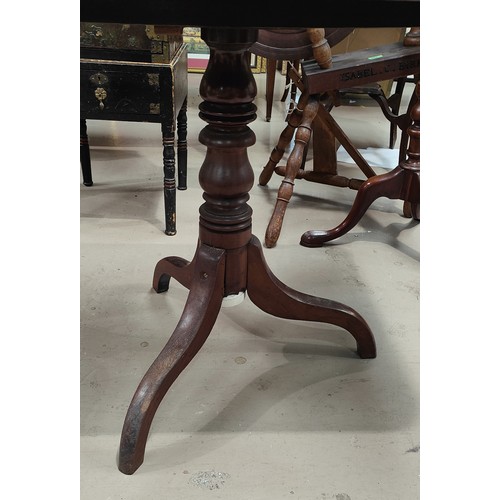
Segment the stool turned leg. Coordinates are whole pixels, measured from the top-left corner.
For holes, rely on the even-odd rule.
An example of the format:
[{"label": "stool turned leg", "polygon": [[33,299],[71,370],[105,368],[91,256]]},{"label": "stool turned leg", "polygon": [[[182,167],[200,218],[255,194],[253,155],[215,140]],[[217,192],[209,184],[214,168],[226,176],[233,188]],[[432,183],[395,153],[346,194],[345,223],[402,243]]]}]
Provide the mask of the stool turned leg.
[{"label": "stool turned leg", "polygon": [[180,110],[177,121],[177,146],[178,178],[178,189],[183,190],[187,189],[187,96]]},{"label": "stool turned leg", "polygon": [[294,181],[302,164],[304,152],[310,140],[312,131],[312,123],[318,112],[319,102],[315,95],[310,99],[304,111],[302,122],[297,128],[294,147],[287,161],[285,176],[279,188],[274,210],[267,228],[265,238],[265,243],[266,247],[271,248],[275,246],[280,234],[286,208],[292,195],[293,191]]},{"label": "stool turned leg", "polygon": [[[292,112],[289,122],[290,126],[283,131],[277,147],[273,151],[270,159],[259,179],[261,185],[267,183],[282,155],[286,146],[293,135],[292,127],[296,129],[294,147],[288,159],[284,178],[280,186],[274,210],[266,231],[265,240],[266,247],[271,248],[275,246],[280,234],[286,208],[293,192],[294,181],[300,168],[303,167],[304,152],[307,151],[312,131],[312,124],[317,115],[320,105],[318,95],[310,96],[305,91],[301,96],[297,105],[298,113]],[[307,30],[315,60],[321,68],[330,68],[332,58],[329,44],[325,37],[325,28],[308,28]],[[297,71],[301,61],[297,60],[293,64],[296,71]],[[300,117],[300,123],[295,121]]]},{"label": "stool turned leg", "polygon": [[80,157],[81,167],[83,179],[83,184],[86,186],[92,186],[93,184],[91,168],[90,154],[86,123],[86,119],[80,119]]},{"label": "stool turned leg", "polygon": [[268,183],[273,173],[276,166],[283,157],[286,148],[291,142],[296,129],[302,121],[303,110],[309,97],[304,93],[300,98],[297,106],[289,117],[287,123],[287,125],[279,137],[278,144],[274,147],[267,164],[265,166],[259,177],[259,185],[264,186]]},{"label": "stool turned leg", "polygon": [[420,90],[420,83],[418,82],[415,91],[416,101],[410,112],[412,123],[408,130],[409,144],[407,151],[407,159],[390,172],[372,177],[363,182],[357,193],[352,207],[349,213],[342,223],[330,230],[311,230],[304,233],[301,238],[300,244],[307,247],[319,247],[324,243],[340,237],[352,229],[360,220],[368,208],[377,198],[384,197],[391,199],[402,199],[405,203],[406,211],[411,213],[414,219],[419,219],[420,187],[419,177],[420,169],[420,104],[419,100]]},{"label": "stool turned leg", "polygon": [[165,121],[161,123],[162,134],[163,152],[164,191],[165,230],[166,235],[176,235],[176,200],[175,165],[175,155],[174,142],[175,134],[173,122]]}]

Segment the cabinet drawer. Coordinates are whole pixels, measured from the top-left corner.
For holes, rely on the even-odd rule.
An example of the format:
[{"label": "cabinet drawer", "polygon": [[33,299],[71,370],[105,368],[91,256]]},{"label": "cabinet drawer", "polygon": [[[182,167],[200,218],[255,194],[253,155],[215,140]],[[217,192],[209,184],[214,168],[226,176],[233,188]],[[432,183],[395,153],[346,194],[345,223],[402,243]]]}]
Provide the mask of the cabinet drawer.
[{"label": "cabinet drawer", "polygon": [[91,59],[80,59],[80,112],[82,118],[97,119],[158,122],[168,119],[174,119],[179,108],[187,94],[187,56],[184,45],[173,64],[163,64]]}]

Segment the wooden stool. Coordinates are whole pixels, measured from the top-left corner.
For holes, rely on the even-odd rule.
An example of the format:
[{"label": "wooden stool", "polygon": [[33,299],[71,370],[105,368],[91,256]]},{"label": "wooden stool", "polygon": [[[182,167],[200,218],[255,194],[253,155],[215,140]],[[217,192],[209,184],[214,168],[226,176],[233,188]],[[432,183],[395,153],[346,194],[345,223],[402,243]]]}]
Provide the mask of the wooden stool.
[{"label": "wooden stool", "polygon": [[[375,177],[376,173],[356,149],[329,112],[333,106],[338,105],[339,91],[372,84],[381,80],[394,79],[419,74],[420,51],[418,31],[415,27],[408,33],[404,43],[394,43],[368,49],[364,49],[332,57],[327,54],[325,43],[321,44],[322,35],[321,31],[314,33],[310,30],[312,44],[317,47],[315,59],[302,62],[302,78],[295,77],[302,94],[296,109],[290,119],[259,178],[259,185],[266,185],[274,172],[285,177],[280,186],[274,210],[266,231],[265,242],[266,247],[274,247],[279,237],[286,208],[293,192],[295,178],[302,178],[316,182],[354,189],[359,189],[364,181],[359,179],[350,179],[337,174],[335,146],[337,140],[343,146],[367,178]],[[410,113],[399,116],[393,114],[380,94],[373,93],[372,97],[379,101],[386,117],[401,128],[402,134],[400,153],[400,162],[406,150],[407,137],[406,132],[410,123]],[[315,137],[321,139],[323,147],[316,147],[313,171],[307,172],[301,169],[313,130]],[[289,157],[285,168],[277,166],[295,133],[295,145]],[[315,246],[315,238],[307,237],[300,242],[307,246]],[[417,219],[414,201],[411,208],[405,208],[405,215],[411,214]],[[416,102],[415,93],[410,103],[409,110]],[[318,158],[323,161],[319,165]]]}]

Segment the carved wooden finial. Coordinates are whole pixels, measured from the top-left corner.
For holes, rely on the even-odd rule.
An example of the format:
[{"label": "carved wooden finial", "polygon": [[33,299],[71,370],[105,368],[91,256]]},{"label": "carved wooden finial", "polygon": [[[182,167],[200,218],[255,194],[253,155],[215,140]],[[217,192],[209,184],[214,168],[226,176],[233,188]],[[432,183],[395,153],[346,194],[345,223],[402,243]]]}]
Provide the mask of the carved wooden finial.
[{"label": "carved wooden finial", "polygon": [[314,58],[320,67],[324,69],[331,67],[331,51],[330,46],[328,42],[325,37],[325,28],[308,28],[307,31],[312,45],[313,55]]},{"label": "carved wooden finial", "polygon": [[403,42],[404,46],[419,46],[420,44],[420,27],[412,27],[408,33],[406,34]]}]

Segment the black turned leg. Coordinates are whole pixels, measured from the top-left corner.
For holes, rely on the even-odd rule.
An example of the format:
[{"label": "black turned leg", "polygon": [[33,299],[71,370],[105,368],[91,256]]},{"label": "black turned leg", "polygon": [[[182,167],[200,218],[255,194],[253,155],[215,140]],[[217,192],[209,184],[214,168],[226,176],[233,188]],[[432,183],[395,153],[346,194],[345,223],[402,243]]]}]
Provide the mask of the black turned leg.
[{"label": "black turned leg", "polygon": [[183,190],[187,189],[187,96],[179,112],[177,122],[177,151],[178,173],[178,189]]},{"label": "black turned leg", "polygon": [[164,191],[165,230],[166,235],[176,235],[176,200],[175,165],[175,154],[174,143],[175,129],[174,124],[170,121],[165,121],[161,123],[162,134],[163,152]]},{"label": "black turned leg", "polygon": [[93,186],[89,145],[87,133],[86,120],[81,118],[80,123],[80,157],[81,167],[83,179],[83,184],[86,186]]}]

